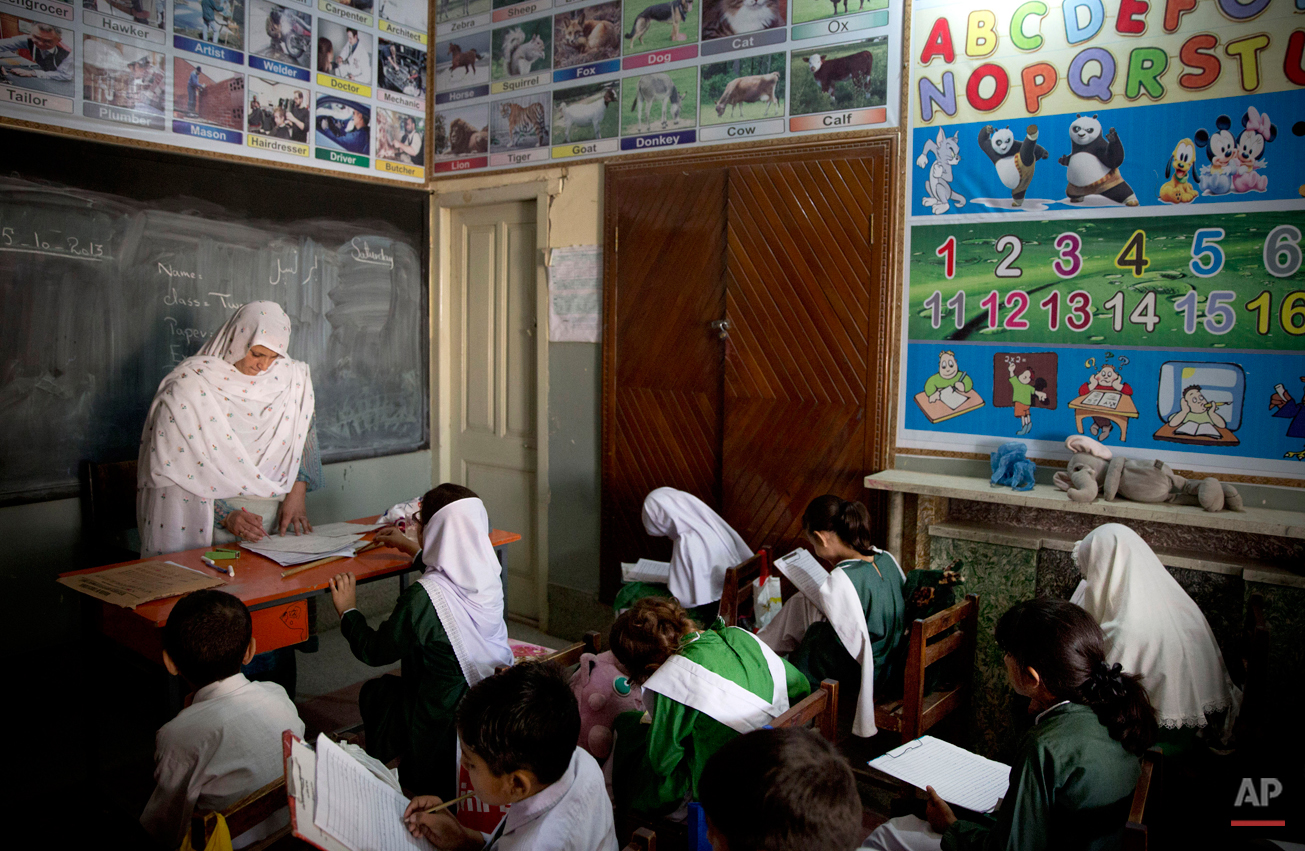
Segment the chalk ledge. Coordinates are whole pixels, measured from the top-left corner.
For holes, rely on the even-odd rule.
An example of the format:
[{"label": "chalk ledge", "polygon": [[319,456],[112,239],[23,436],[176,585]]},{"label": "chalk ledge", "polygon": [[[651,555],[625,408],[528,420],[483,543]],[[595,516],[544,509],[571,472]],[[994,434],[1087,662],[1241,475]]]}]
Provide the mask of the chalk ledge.
[{"label": "chalk ledge", "polygon": [[889,470],[865,476],[864,484],[867,489],[1021,506],[1031,508],[1066,511],[1103,517],[1191,526],[1305,540],[1305,512],[1250,507],[1242,512],[1206,512],[1197,506],[1163,504],[1145,504],[1123,501],[1108,502],[1101,498],[1091,503],[1075,502],[1054,486],[1039,484],[1029,491],[1015,491],[1007,487],[993,487],[987,479],[900,470]]}]

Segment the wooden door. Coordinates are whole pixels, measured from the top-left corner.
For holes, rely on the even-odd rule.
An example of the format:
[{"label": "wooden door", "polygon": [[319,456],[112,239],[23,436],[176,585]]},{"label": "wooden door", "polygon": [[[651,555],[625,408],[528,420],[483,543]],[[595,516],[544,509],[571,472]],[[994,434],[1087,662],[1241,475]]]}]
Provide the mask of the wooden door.
[{"label": "wooden door", "polygon": [[619,563],[640,557],[669,558],[670,542],[644,533],[641,510],[645,495],[656,486],[671,486],[693,493],[711,505],[719,505],[722,345],[711,323],[724,317],[725,171],[675,170],[650,174],[608,171],[606,192],[608,219],[605,244],[614,247],[605,257],[602,539],[601,594],[610,601],[620,584]]},{"label": "wooden door", "polygon": [[523,540],[507,549],[506,597],[509,614],[532,620],[539,618],[534,530],[536,526],[536,328],[536,232],[534,203],[516,202],[498,205],[462,208],[454,212],[451,264],[452,307],[450,319],[455,386],[451,395],[452,477],[481,496],[493,526],[522,534]]},{"label": "wooden door", "polygon": [[872,228],[885,225],[888,157],[881,151],[735,166],[729,172],[726,278],[727,317],[730,325],[725,374],[725,414],[722,435],[722,514],[753,547],[772,545],[781,553],[801,544],[801,513],[812,498],[830,492],[850,500],[866,499],[862,478],[886,459],[886,434],[875,432],[888,421],[887,346],[891,322],[888,274]]}]

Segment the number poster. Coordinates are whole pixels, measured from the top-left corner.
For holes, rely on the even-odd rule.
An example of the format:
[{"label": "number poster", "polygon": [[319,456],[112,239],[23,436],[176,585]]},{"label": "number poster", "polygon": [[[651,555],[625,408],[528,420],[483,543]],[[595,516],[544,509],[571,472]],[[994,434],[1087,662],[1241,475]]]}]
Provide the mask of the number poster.
[{"label": "number poster", "polygon": [[988,453],[1007,440],[1028,440],[1034,455],[1056,454],[1070,434],[1087,434],[1129,458],[1164,460],[1179,468],[1289,479],[1305,479],[1305,285],[1301,240],[1305,217],[1305,4],[1296,0],[1077,0],[964,4],[924,0],[914,3],[910,50],[907,284],[898,432],[899,448]]},{"label": "number poster", "polygon": [[435,0],[437,37],[434,47],[435,91],[431,138],[436,174],[644,151],[834,131],[896,127],[900,92],[900,47],[903,19],[900,0],[502,0]]},{"label": "number poster", "polygon": [[420,183],[426,178],[428,10],[426,0],[43,0],[0,0],[0,115],[135,140],[356,174],[367,174]]}]

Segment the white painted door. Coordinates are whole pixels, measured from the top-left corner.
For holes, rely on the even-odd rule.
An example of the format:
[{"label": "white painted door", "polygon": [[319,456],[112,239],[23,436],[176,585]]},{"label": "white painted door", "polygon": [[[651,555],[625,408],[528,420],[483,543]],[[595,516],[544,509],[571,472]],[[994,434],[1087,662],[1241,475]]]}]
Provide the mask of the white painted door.
[{"label": "white painted door", "polygon": [[537,582],[536,505],[536,228],[534,203],[514,202],[454,210],[452,218],[451,296],[450,332],[454,388],[451,394],[452,476],[483,498],[493,527],[521,534],[524,540],[508,546],[507,613],[536,622],[540,618]]}]

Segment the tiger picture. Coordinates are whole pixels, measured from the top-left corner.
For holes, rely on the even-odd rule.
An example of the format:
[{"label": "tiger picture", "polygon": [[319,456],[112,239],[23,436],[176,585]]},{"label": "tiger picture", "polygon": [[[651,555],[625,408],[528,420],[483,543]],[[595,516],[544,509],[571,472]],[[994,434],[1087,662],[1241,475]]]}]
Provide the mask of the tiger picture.
[{"label": "tiger picture", "polygon": [[495,151],[546,146],[549,142],[548,103],[549,96],[545,93],[536,95],[500,101],[491,110],[491,149]]}]

